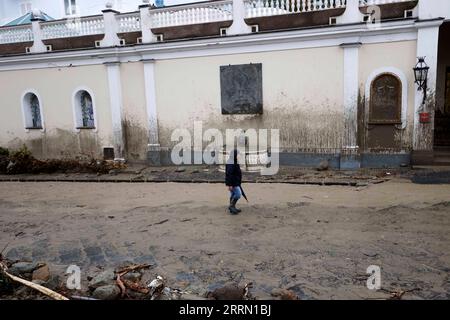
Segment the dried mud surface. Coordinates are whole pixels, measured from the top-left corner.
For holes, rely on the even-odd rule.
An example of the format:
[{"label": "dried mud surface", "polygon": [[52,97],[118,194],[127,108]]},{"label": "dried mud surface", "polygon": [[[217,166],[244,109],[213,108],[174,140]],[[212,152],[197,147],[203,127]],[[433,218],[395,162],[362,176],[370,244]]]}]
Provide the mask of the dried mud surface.
[{"label": "dried mud surface", "polygon": [[82,268],[82,286],[87,287],[87,276],[99,268],[114,267],[127,261],[154,264],[152,272],[165,276],[172,287],[178,287],[199,295],[230,282],[253,282],[253,295],[260,299],[270,299],[273,288],[291,289],[302,299],[382,299],[390,296],[384,291],[371,291],[366,288],[366,270],[369,265],[381,266],[382,287],[388,291],[417,289],[404,295],[403,299],[450,299],[450,185],[425,185],[413,184],[406,180],[394,179],[388,182],[360,187],[291,185],[287,184],[246,184],[246,190],[250,203],[239,202],[243,212],[237,216],[230,216],[226,210],[227,194],[223,185],[215,184],[151,183],[139,184],[41,182],[37,183],[0,182],[0,248],[10,242],[5,255],[8,259],[44,261],[63,269],[72,263]]}]

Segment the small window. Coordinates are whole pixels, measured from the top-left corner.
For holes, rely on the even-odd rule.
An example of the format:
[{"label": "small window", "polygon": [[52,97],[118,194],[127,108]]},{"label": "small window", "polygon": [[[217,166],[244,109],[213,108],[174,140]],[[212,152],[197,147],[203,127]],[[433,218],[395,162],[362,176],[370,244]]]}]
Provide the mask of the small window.
[{"label": "small window", "polygon": [[76,125],[77,129],[95,129],[95,122],[93,101],[91,96],[86,90],[80,90],[75,96],[75,107]]},{"label": "small window", "polygon": [[43,128],[40,102],[36,94],[32,93],[27,93],[23,99],[23,109],[25,121],[25,125],[26,129],[41,129]]},{"label": "small window", "polygon": [[77,13],[77,11],[76,0],[66,0],[64,1],[65,5],[65,14],[68,16],[72,15],[76,15]]}]

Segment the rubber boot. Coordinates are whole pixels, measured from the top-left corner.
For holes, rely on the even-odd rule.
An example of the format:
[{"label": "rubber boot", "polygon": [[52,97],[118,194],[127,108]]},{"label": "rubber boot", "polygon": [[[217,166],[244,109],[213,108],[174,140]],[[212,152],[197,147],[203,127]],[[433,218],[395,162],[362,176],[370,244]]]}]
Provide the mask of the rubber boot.
[{"label": "rubber boot", "polygon": [[236,204],[238,200],[234,199],[231,199],[229,209],[230,213],[234,215],[238,214],[242,211],[236,208]]}]

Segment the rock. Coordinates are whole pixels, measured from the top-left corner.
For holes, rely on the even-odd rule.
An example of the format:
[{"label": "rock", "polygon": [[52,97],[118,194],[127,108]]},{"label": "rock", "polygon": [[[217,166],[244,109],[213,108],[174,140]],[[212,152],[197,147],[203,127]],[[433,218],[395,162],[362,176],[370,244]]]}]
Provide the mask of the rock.
[{"label": "rock", "polygon": [[184,168],[178,168],[174,171],[177,173],[182,173],[186,171],[186,169]]},{"label": "rock", "polygon": [[32,282],[38,285],[40,285],[46,287],[46,281],[40,280],[33,280]]},{"label": "rock", "polygon": [[192,174],[198,174],[199,172],[199,170],[194,170],[193,169]]},{"label": "rock", "polygon": [[121,277],[123,278],[122,279],[134,282],[137,282],[141,280],[142,276],[142,274],[138,272],[130,272]]},{"label": "rock", "polygon": [[115,279],[115,275],[113,270],[106,270],[93,277],[89,284],[89,288],[92,290],[96,289],[99,287],[105,286],[109,285],[113,283]]},{"label": "rock", "polygon": [[43,266],[45,264],[40,263],[20,262],[13,264],[9,269],[9,273],[10,273],[16,276],[20,276],[25,274],[29,274],[33,272],[35,270]]},{"label": "rock", "polygon": [[318,171],[325,171],[329,169],[329,164],[328,160],[325,160],[320,162],[317,168]]},{"label": "rock", "polygon": [[44,286],[51,290],[56,291],[57,291],[61,288],[63,283],[60,276],[59,275],[51,274],[49,279]]},{"label": "rock", "polygon": [[93,293],[93,297],[96,299],[105,300],[115,300],[119,298],[121,292],[118,286],[114,285],[108,285],[104,286],[101,286],[95,289]]},{"label": "rock", "polygon": [[297,294],[290,290],[282,289],[278,289],[276,288],[272,290],[271,294],[273,297],[277,297],[281,299],[279,300],[299,300]]},{"label": "rock", "polygon": [[148,295],[147,295],[143,293],[138,292],[131,290],[127,290],[127,293],[130,298],[134,300],[143,300],[148,299]]},{"label": "rock", "polygon": [[207,300],[206,298],[192,294],[188,293],[183,293],[180,299],[181,300]]},{"label": "rock", "polygon": [[113,169],[109,171],[109,175],[118,175],[118,170]]},{"label": "rock", "polygon": [[211,299],[211,298],[217,300],[243,300],[245,292],[244,288],[242,288],[236,285],[227,285],[225,286],[217,289],[212,292],[208,293],[207,297]]},{"label": "rock", "polygon": [[32,278],[33,281],[43,281],[45,282],[49,280],[50,278],[50,273],[48,265],[45,265],[33,271]]}]

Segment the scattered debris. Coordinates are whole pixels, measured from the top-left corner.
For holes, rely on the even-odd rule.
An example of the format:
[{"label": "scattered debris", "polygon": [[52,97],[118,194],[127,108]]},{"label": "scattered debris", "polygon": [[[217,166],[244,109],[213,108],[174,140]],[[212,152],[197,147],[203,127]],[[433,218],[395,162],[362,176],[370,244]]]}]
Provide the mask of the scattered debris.
[{"label": "scattered debris", "polygon": [[414,289],[404,290],[400,290],[392,291],[385,289],[381,289],[379,290],[387,293],[391,295],[390,296],[389,300],[401,300],[403,296],[407,293],[408,293],[422,290],[419,288],[412,288]]},{"label": "scattered debris", "polygon": [[207,298],[213,300],[250,300],[251,298],[249,290],[252,286],[252,282],[242,287],[235,284],[230,284],[220,288],[213,290],[215,291],[207,293]]},{"label": "scattered debris", "polygon": [[299,300],[299,298],[296,293],[291,290],[283,289],[273,289],[271,293],[271,294],[273,297],[277,297],[281,300]]},{"label": "scattered debris", "polygon": [[98,299],[93,298],[89,297],[75,296],[71,296],[71,299],[74,300],[78,300],[93,301],[98,301]]},{"label": "scattered debris", "polygon": [[160,225],[165,223],[169,221],[169,219],[165,219],[165,220],[152,224],[155,225]]},{"label": "scattered debris", "polygon": [[156,279],[152,280],[148,285],[149,293],[151,300],[157,300],[162,294],[164,290],[166,284],[165,283],[165,279],[161,276],[157,276]]},{"label": "scattered debris", "polygon": [[329,168],[329,161],[327,160],[325,160],[320,162],[317,168],[318,171],[327,171]]},{"label": "scattered debris", "polygon": [[51,298],[55,300],[69,300],[69,299],[62,295],[47,288],[40,285],[21,278],[8,273],[8,268],[6,264],[3,260],[0,260],[0,279],[4,279],[6,277],[10,279],[15,282],[17,282],[28,287],[38,291]]},{"label": "scattered debris", "polygon": [[121,289],[119,293],[123,299],[127,294],[127,288],[137,292],[147,294],[148,290],[137,282],[138,281],[132,282],[134,281],[121,278],[131,272],[137,271],[150,268],[152,266],[149,264],[140,264],[138,265],[133,265],[122,268],[117,271],[116,285]]},{"label": "scattered debris", "polygon": [[102,174],[106,174],[113,170],[120,170],[126,168],[126,165],[122,162],[91,159],[90,160],[72,159],[57,159],[39,160],[33,157],[31,151],[29,151],[25,145],[21,149],[0,155],[0,173],[7,174],[28,174],[51,173],[59,172],[68,173],[66,172],[73,173],[82,172]]}]

